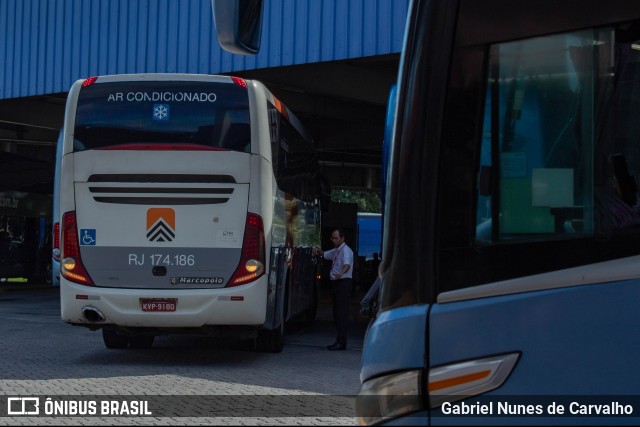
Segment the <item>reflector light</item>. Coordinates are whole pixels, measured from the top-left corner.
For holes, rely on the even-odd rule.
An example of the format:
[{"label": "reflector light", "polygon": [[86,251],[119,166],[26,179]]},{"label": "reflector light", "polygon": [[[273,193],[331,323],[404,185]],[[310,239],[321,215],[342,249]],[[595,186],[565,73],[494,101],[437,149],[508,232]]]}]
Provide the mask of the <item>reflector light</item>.
[{"label": "reflector light", "polygon": [[259,277],[259,275],[254,273],[242,276],[234,276],[234,278],[231,282],[229,286],[236,286],[242,284],[247,283]]},{"label": "reflector light", "polygon": [[289,116],[288,115],[288,110],[286,106],[275,97],[274,98],[274,104],[277,110],[281,114],[288,120]]},{"label": "reflector light", "polygon": [[98,78],[99,77],[89,77],[91,78],[87,78],[83,83],[82,86],[85,87],[89,86],[95,83]]},{"label": "reflector light", "polygon": [[485,378],[491,374],[491,370],[486,370],[478,372],[460,376],[438,381],[430,382],[428,388],[430,393],[432,392],[460,385],[469,383],[480,380]]},{"label": "reflector light", "polygon": [[231,78],[234,83],[238,86],[245,88],[247,87],[247,84],[245,80],[239,77],[232,76]]}]

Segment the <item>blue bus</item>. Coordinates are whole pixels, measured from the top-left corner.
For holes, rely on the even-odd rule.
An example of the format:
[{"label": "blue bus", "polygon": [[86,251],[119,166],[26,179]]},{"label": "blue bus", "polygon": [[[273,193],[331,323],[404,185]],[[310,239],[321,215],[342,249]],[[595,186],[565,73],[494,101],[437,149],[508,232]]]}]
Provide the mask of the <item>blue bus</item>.
[{"label": "blue bus", "polygon": [[357,243],[357,252],[360,257],[364,257],[368,261],[380,256],[381,252],[382,215],[380,213],[358,212],[357,215],[358,236]]},{"label": "blue bus", "polygon": [[540,0],[529,2],[498,0],[411,0],[399,73],[385,202],[380,312],[368,329],[364,345],[356,410],[360,424],[420,425],[497,424],[639,424],[640,340],[640,209],[637,178],[640,174],[640,127],[635,116],[640,109],[640,8],[635,0]]},{"label": "blue bus", "polygon": [[[640,342],[632,332],[640,325],[640,208],[636,178],[640,173],[640,129],[634,116],[640,105],[640,9],[634,1],[564,1],[508,2],[500,0],[414,0],[411,5],[400,69],[386,197],[380,311],[367,334],[363,351],[357,412],[361,424],[480,424],[637,423],[640,371],[633,366],[640,355]],[[564,412],[553,412],[553,404],[564,407]]]}]

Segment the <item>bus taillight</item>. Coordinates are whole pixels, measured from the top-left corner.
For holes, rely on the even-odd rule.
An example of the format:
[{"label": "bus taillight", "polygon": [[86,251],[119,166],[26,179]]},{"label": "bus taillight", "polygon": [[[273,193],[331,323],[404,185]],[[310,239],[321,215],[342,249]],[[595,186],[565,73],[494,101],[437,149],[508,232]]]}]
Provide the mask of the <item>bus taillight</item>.
[{"label": "bus taillight", "polygon": [[93,286],[94,284],[88,274],[82,263],[80,255],[76,216],[75,211],[71,211],[65,213],[62,217],[62,238],[61,273],[64,278],[76,283]]},{"label": "bus taillight", "polygon": [[85,87],[89,86],[95,83],[98,78],[99,77],[89,77],[91,78],[87,78],[83,83],[82,86]]},{"label": "bus taillight", "polygon": [[245,80],[239,77],[232,76],[231,78],[234,83],[238,86],[244,88],[248,87],[247,86],[247,84]]},{"label": "bus taillight", "polygon": [[262,219],[259,215],[252,213],[248,213],[247,216],[240,263],[231,278],[227,286],[230,287],[245,284],[254,280],[260,277],[264,274],[265,258],[265,240],[263,223]]}]

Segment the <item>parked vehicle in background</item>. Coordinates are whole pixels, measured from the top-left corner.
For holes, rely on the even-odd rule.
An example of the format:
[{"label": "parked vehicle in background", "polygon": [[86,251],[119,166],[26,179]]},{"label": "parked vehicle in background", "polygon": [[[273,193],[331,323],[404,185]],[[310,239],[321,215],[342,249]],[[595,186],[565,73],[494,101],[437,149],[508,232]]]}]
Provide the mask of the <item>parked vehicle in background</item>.
[{"label": "parked vehicle in background", "polygon": [[379,213],[358,212],[357,215],[358,228],[357,233],[357,251],[359,258],[359,283],[362,290],[366,292],[377,278],[377,270],[380,263],[382,232],[382,215]]},{"label": "parked vehicle in background", "polygon": [[63,142],[62,138],[63,134],[61,130],[57,139],[56,152],[56,159],[55,163],[53,203],[52,222],[52,236],[51,273],[51,284],[54,286],[60,286],[60,257],[61,253],[60,246],[60,218],[59,207],[60,185],[60,169],[62,157]]},{"label": "parked vehicle in background", "polygon": [[381,243],[382,217],[381,213],[357,212],[358,232],[357,251],[360,256],[364,256],[366,260],[371,260],[374,258],[374,254],[379,256],[381,252]]}]

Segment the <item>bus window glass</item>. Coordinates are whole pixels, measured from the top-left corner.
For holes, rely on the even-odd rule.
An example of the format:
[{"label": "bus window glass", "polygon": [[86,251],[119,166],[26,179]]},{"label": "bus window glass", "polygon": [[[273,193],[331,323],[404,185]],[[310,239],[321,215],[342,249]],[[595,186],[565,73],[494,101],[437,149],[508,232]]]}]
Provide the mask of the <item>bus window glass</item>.
[{"label": "bus window glass", "polygon": [[248,98],[247,90],[236,85],[198,82],[166,81],[136,82],[107,83],[90,85],[81,90],[78,101],[75,132],[74,151],[135,146],[146,144],[188,145],[245,152],[250,152],[250,128]]},{"label": "bus window glass", "polygon": [[587,236],[640,223],[636,201],[636,188],[634,174],[640,172],[640,151],[633,142],[638,140],[640,129],[630,115],[637,110],[639,83],[633,78],[640,54],[629,40],[623,40],[612,28],[577,32],[495,45],[491,49],[483,130],[478,194],[476,238],[479,243],[533,239],[551,239]]},{"label": "bus window glass", "polygon": [[[277,121],[277,142],[272,145],[272,157],[274,161],[274,169],[277,174],[277,181],[280,188],[284,191],[306,202],[311,202],[319,191],[319,170],[317,165],[318,157],[313,147],[288,119],[278,113],[279,117]],[[276,111],[275,107],[269,103],[270,111]]]}]

